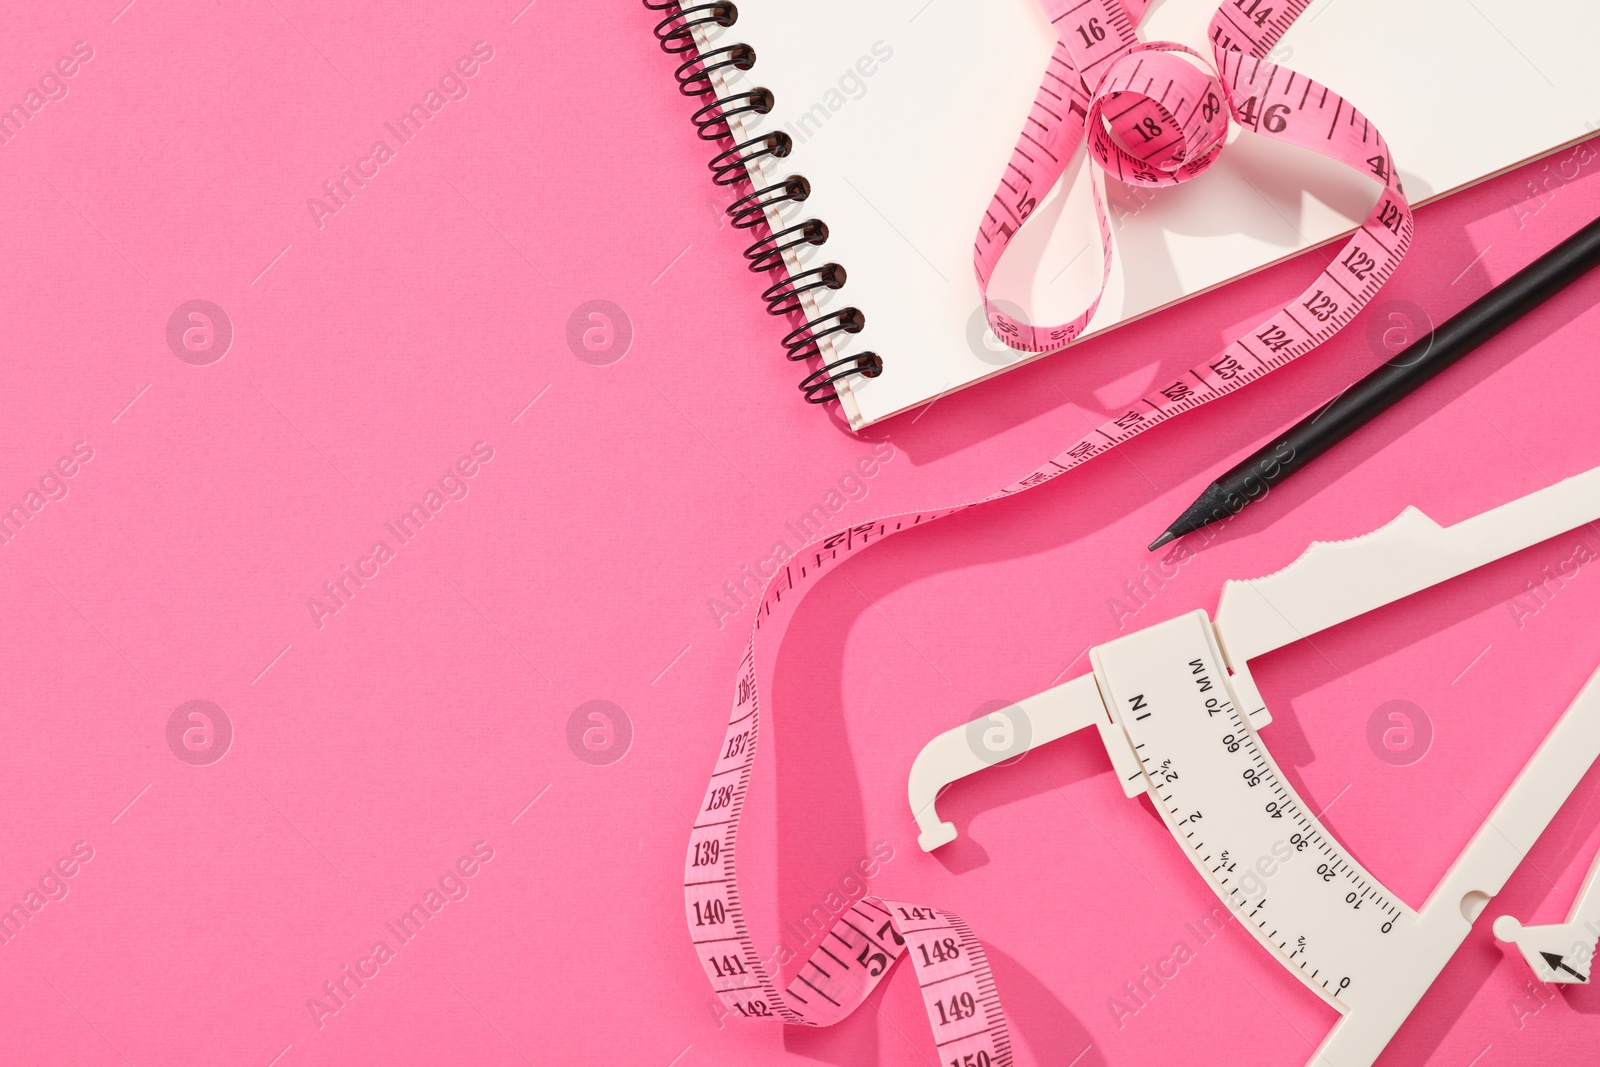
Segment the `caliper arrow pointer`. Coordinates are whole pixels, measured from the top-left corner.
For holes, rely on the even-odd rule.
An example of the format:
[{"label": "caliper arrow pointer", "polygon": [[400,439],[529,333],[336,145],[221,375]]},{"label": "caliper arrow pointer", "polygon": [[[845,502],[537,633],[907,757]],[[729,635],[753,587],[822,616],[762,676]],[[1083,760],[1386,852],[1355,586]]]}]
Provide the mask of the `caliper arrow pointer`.
[{"label": "caliper arrow pointer", "polygon": [[1552,970],[1565,971],[1573,976],[1580,982],[1588,982],[1587,977],[1565,964],[1563,955],[1540,951],[1540,954]]}]

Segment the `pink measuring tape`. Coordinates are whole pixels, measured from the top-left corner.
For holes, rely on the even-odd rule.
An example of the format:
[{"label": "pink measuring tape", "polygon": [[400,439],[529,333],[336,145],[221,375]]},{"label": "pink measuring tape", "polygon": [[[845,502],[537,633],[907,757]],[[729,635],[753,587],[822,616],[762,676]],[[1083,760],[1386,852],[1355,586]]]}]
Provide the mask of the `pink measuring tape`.
[{"label": "pink measuring tape", "polygon": [[[1124,183],[1156,186],[1179,184],[1200,175],[1221,153],[1231,120],[1250,130],[1330,156],[1382,182],[1382,192],[1369,218],[1304,293],[1231,344],[1216,358],[1139,402],[1033,472],[981,501],[876,520],[809,543],[768,582],[737,677],[732,712],[690,840],[684,877],[686,916],[696,952],[722,1004],[739,1016],[815,1026],[831,1025],[853,1012],[902,956],[911,957],[942,1067],[998,1067],[1012,1062],[1007,1024],[983,948],[959,917],[938,909],[865,896],[845,911],[791,980],[781,988],[761,959],[745,921],[735,873],[737,834],[755,758],[760,722],[755,637],[769,618],[783,618],[823,573],[883,537],[1040,484],[1167,419],[1241,387],[1319,345],[1351,319],[1394,272],[1412,236],[1412,217],[1387,147],[1375,127],[1344,99],[1311,79],[1262,59],[1310,1],[1227,0],[1210,23],[1216,71],[1203,70],[1198,55],[1178,44],[1139,42],[1133,27],[1150,0],[1042,0],[1059,37],[1034,105],[978,234],[973,260],[987,302],[988,279],[1012,238],[1063,173],[1085,133],[1091,163]],[[1078,337],[1099,303],[1099,295],[1079,316],[1062,326],[1033,327],[987,303],[991,326],[1009,345],[1026,352],[1056,349]],[[1104,251],[1103,292],[1113,247],[1098,183],[1094,197]]]},{"label": "pink measuring tape", "polygon": [[[1034,105],[978,232],[973,259],[992,330],[1011,347],[1028,353],[1055,350],[1077,338],[1096,311],[1110,272],[1112,245],[1100,182],[1092,182],[1103,253],[1100,292],[1074,320],[1057,326],[1032,326],[997,308],[988,296],[988,281],[1010,241],[1061,176],[1087,131],[1088,156],[1098,169],[1128,184],[1155,187],[1180,184],[1201,175],[1222,152],[1231,117],[1246,129],[1327,155],[1384,183],[1383,192],[1370,215],[1336,258],[1300,296],[1227,347],[1209,369],[1217,376],[1210,399],[1255,370],[1254,378],[1319,345],[1355,316],[1395,269],[1411,238],[1411,217],[1389,151],[1377,129],[1349,103],[1314,80],[1261,59],[1310,1],[1293,0],[1275,7],[1266,0],[1230,0],[1219,8],[1210,25],[1216,74],[1199,69],[1197,53],[1177,43],[1140,43],[1133,27],[1150,0],[1042,0],[1059,37]],[[1164,393],[1149,402],[1156,411],[1182,398]]]}]

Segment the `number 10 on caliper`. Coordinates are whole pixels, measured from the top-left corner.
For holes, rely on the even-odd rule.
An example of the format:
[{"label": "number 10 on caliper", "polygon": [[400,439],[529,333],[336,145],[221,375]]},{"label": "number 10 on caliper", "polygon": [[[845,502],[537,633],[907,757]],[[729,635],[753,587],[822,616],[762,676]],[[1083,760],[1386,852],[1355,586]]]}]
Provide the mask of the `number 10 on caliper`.
[{"label": "number 10 on caliper", "polygon": [[[1600,517],[1600,469],[1596,469],[1445,529],[1412,507],[1379,531],[1351,541],[1313,544],[1299,560],[1271,577],[1225,584],[1214,620],[1196,611],[1092,649],[1090,673],[1020,703],[1031,729],[1030,749],[1090,726],[1097,730],[1128,797],[1146,793],[1199,874],[1263,946],[1342,1015],[1309,1063],[1318,1067],[1367,1067],[1377,1058],[1600,753],[1600,671],[1583,688],[1420,910],[1412,910],[1356,861],[1290,786],[1257,732],[1271,721],[1248,667],[1249,660]],[[944,785],[988,766],[968,742],[968,725],[937,736],[919,754],[910,773],[909,797],[926,851],[955,838],[954,826],[938,819],[934,801]],[[1271,881],[1247,875],[1263,857],[1279,861]]]}]

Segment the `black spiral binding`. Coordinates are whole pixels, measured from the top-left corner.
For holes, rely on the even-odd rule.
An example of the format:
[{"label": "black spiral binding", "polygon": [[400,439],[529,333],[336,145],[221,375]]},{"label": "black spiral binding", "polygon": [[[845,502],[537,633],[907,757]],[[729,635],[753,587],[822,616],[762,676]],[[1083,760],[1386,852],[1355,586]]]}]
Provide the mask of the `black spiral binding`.
[{"label": "black spiral binding", "polygon": [[[735,143],[729,119],[740,114],[768,114],[775,106],[772,92],[762,87],[717,98],[712,72],[721,69],[751,70],[757,58],[750,45],[739,42],[700,53],[694,37],[695,26],[731,27],[738,19],[737,6],[728,2],[683,4],[680,0],[641,0],[646,8],[664,14],[653,32],[666,53],[686,57],[674,74],[680,90],[686,97],[709,98],[691,117],[701,139],[729,144],[709,164],[716,185],[750,184],[754,189],[731,204],[726,212],[735,227],[765,232],[744,251],[753,273],[781,272],[782,278],[763,293],[769,315],[803,317],[802,293],[842,288],[846,278],[845,268],[834,262],[790,276],[784,268],[784,251],[808,245],[821,246],[828,240],[828,225],[814,217],[773,232],[765,212],[785,202],[800,203],[810,197],[810,182],[799,174],[755,190],[748,166],[764,156],[783,159],[794,149],[790,136],[778,130]],[[820,341],[831,334],[857,334],[866,324],[862,310],[849,305],[801,323],[782,340],[788,360],[820,363],[798,386],[808,402],[818,404],[838,399],[836,384],[850,376],[877,377],[883,370],[882,359],[870,350],[823,363]]]}]

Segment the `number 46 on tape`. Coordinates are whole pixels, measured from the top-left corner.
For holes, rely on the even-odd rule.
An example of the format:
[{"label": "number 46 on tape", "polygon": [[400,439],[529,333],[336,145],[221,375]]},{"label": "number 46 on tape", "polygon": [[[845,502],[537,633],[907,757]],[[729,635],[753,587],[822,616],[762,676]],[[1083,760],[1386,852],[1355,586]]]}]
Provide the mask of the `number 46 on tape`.
[{"label": "number 46 on tape", "polygon": [[[1030,726],[1029,749],[1091,726],[1098,731],[1128,797],[1146,793],[1201,877],[1266,949],[1342,1015],[1310,1061],[1311,1067],[1370,1067],[1600,753],[1600,671],[1585,685],[1423,906],[1414,911],[1354,860],[1291,787],[1257,734],[1271,720],[1247,664],[1259,656],[1600,517],[1600,467],[1445,529],[1412,507],[1377,532],[1350,541],[1314,544],[1291,566],[1264,579],[1226,582],[1214,620],[1197,611],[1097,647],[1091,653],[1093,672],[1017,704]],[[908,792],[924,851],[954,840],[956,828],[938,818],[934,802],[945,785],[988,766],[967,741],[984,720],[942,733],[922,749],[911,770]],[[1494,931],[1518,946],[1544,980],[1585,982],[1589,976],[1564,955],[1600,922],[1600,875],[1591,875],[1567,925],[1530,928],[1503,916]],[[1307,861],[1284,863],[1270,883],[1236,874],[1240,857],[1277,855],[1287,846]]]}]

